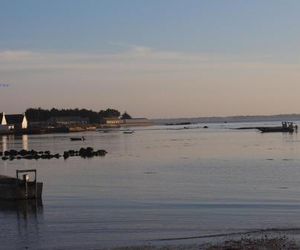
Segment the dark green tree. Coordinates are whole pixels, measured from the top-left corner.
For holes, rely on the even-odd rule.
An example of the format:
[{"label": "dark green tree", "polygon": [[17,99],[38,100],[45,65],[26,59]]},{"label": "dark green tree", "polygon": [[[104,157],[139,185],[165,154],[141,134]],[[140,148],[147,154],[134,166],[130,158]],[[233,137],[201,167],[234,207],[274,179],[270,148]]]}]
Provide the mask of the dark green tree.
[{"label": "dark green tree", "polygon": [[132,118],[126,111],[122,114],[121,119],[132,119]]},{"label": "dark green tree", "polygon": [[115,109],[111,109],[101,110],[99,113],[91,110],[74,108],[76,109],[64,109],[58,110],[60,109],[53,108],[49,110],[40,108],[30,108],[26,110],[26,116],[30,123],[31,122],[44,122],[48,121],[51,117],[60,117],[64,116],[68,117],[73,116],[79,116],[85,118],[89,118],[90,123],[98,123],[104,119],[102,118],[119,117],[121,113],[117,110]]},{"label": "dark green tree", "polygon": [[107,108],[109,109],[103,110],[102,109],[99,113],[100,117],[103,118],[111,118],[120,117],[120,112],[118,110]]}]

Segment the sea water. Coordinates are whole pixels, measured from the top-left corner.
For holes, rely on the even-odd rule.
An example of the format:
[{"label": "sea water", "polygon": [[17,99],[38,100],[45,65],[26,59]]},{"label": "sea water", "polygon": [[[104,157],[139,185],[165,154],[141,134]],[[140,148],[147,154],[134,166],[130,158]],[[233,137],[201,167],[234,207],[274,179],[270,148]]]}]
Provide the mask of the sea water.
[{"label": "sea water", "polygon": [[[76,157],[45,160],[26,160],[0,161],[0,174],[15,176],[16,169],[37,169],[38,179],[44,183],[42,204],[33,202],[22,204],[0,202],[0,249],[83,249],[144,244],[158,244],[166,239],[168,243],[180,238],[182,243],[188,243],[191,237],[203,237],[265,229],[297,230],[300,226],[300,135],[284,133],[261,133],[256,130],[237,130],[233,128],[247,126],[263,126],[263,122],[254,124],[208,124],[207,130],[201,125],[173,126],[154,126],[135,129],[134,134],[125,134],[121,131],[107,132],[90,132],[74,134],[62,134],[11,136],[0,136],[1,151],[12,149],[33,149],[39,151],[49,150],[53,153],[62,153],[67,150],[90,146],[96,149],[104,149],[109,153],[104,157],[98,157],[87,159]],[[86,141],[70,141],[71,136],[84,136]]]}]

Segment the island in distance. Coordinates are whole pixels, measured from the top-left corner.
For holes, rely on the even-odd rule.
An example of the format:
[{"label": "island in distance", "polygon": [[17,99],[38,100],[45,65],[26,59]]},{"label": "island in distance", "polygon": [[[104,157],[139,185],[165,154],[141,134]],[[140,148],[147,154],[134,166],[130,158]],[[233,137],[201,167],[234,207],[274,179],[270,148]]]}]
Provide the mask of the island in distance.
[{"label": "island in distance", "polygon": [[147,126],[152,125],[152,122],[146,118],[133,118],[125,111],[122,115],[118,110],[109,108],[98,112],[92,110],[82,109],[61,109],[61,110],[53,108],[49,110],[40,108],[29,108],[22,114],[7,114],[4,112],[0,113],[0,134],[33,134],[56,133],[81,132],[86,131],[95,131],[96,129],[115,128],[135,126]]}]

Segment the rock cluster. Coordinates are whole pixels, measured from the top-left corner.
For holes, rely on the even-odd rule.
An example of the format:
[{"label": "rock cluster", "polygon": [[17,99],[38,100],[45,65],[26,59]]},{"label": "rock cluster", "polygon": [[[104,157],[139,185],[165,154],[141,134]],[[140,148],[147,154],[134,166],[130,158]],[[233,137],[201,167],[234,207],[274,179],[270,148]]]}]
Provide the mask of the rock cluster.
[{"label": "rock cluster", "polygon": [[26,159],[31,160],[36,159],[34,160],[43,159],[50,159],[54,158],[58,159],[62,157],[65,159],[75,156],[79,156],[83,158],[90,158],[96,156],[105,156],[107,152],[103,149],[94,151],[94,149],[90,147],[86,147],[88,148],[82,148],[78,151],[74,150],[64,151],[63,155],[59,154],[60,153],[53,154],[49,151],[22,150],[18,151],[12,149],[8,151],[0,152],[0,156],[2,156],[2,160],[13,160]]},{"label": "rock cluster", "polygon": [[89,158],[97,156],[104,156],[108,153],[106,151],[102,149],[94,151],[94,149],[90,147],[86,147],[88,148],[80,148],[80,150],[78,151],[72,150],[66,151],[65,150],[63,155],[64,159],[75,156],[79,156],[83,158]]}]

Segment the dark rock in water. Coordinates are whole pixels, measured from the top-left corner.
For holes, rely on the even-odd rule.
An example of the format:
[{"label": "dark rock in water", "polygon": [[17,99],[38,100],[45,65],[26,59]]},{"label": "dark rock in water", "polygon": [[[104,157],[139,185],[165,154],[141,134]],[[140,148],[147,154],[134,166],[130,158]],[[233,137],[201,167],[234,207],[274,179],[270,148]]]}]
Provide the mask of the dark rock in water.
[{"label": "dark rock in water", "polygon": [[37,151],[33,150],[32,149],[29,153],[33,156],[37,155],[39,153]]},{"label": "dark rock in water", "polygon": [[34,158],[36,160],[40,159],[42,157],[39,155],[35,155]]},{"label": "dark rock in water", "polygon": [[34,159],[34,156],[33,155],[27,155],[22,158],[30,160]]},{"label": "dark rock in water", "polygon": [[88,151],[86,152],[88,153],[84,156],[90,158],[94,156],[94,152]]},{"label": "dark rock in water", "polygon": [[87,152],[91,153],[95,151],[94,150],[92,147],[88,147],[86,148]]},{"label": "dark rock in water", "polygon": [[58,154],[58,153],[53,156],[58,159],[61,157],[60,154]]},{"label": "dark rock in water", "polygon": [[70,156],[68,151],[65,151],[63,155],[64,159],[70,158],[68,157]]},{"label": "dark rock in water", "polygon": [[83,148],[80,148],[79,152],[79,156],[83,157],[83,158],[87,157],[88,152],[87,149]]},{"label": "dark rock in water", "polygon": [[79,155],[81,155],[85,154],[86,150],[85,148],[80,148],[79,153]]},{"label": "dark rock in water", "polygon": [[28,151],[23,149],[22,151],[21,149],[18,153],[19,155],[24,156],[28,154],[29,152]]},{"label": "dark rock in water", "polygon": [[202,127],[205,128],[205,129],[209,127],[207,126]]},{"label": "dark rock in water", "polygon": [[96,156],[104,156],[107,152],[105,150],[101,150],[93,151],[95,150],[91,147],[87,147],[89,148],[84,149],[86,148],[81,148],[79,151],[79,156],[81,156],[83,158],[90,158]]},{"label": "dark rock in water", "polygon": [[79,156],[83,158],[91,158],[97,156],[104,156],[107,152],[103,149],[95,151],[92,147],[88,147],[86,148],[82,148],[81,147],[79,151],[75,150],[72,150],[64,151],[63,155],[58,154],[60,153],[55,154],[51,154],[50,151],[40,151],[30,150],[28,151],[23,149],[23,150],[18,151],[11,149],[12,150],[1,152],[0,150],[0,155],[2,156],[2,160],[26,159],[30,160],[35,159],[35,160],[42,159],[51,159],[55,158],[58,159],[63,156],[65,160],[66,159],[70,157],[77,156]]},{"label": "dark rock in water", "polygon": [[18,151],[12,149],[12,150],[9,151],[9,152],[11,156],[15,156],[18,155]]},{"label": "dark rock in water", "polygon": [[87,149],[83,148],[82,147],[79,151],[79,156],[83,157],[84,158],[89,157],[92,153],[91,148],[88,149],[87,147]]},{"label": "dark rock in water", "polygon": [[94,151],[92,147],[87,147],[86,150],[86,157],[93,157],[94,155]]},{"label": "dark rock in water", "polygon": [[108,152],[102,149],[100,150],[97,151],[97,152],[99,156],[105,156],[107,153]]},{"label": "dark rock in water", "polygon": [[75,154],[75,150],[70,150],[68,151],[70,156],[74,156]]}]

